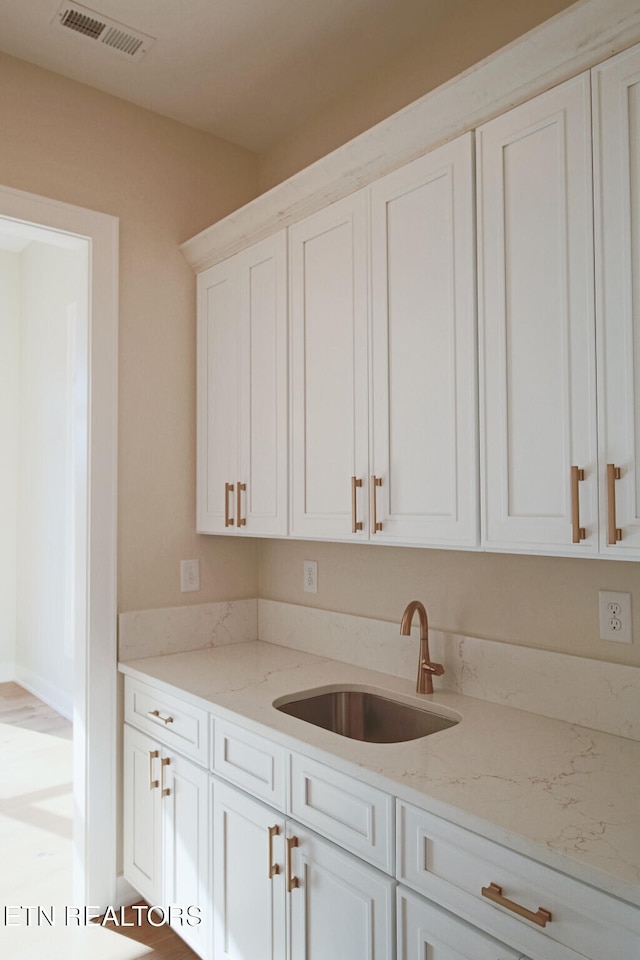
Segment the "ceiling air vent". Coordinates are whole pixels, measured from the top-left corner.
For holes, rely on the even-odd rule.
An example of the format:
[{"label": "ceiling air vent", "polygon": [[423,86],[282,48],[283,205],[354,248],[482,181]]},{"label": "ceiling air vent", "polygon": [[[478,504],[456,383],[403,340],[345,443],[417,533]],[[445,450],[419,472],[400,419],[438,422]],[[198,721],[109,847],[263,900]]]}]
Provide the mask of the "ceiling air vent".
[{"label": "ceiling air vent", "polygon": [[128,27],[84,6],[64,0],[51,24],[62,29],[73,31],[86,38],[108,47],[132,60],[139,61],[155,42],[154,38]]}]

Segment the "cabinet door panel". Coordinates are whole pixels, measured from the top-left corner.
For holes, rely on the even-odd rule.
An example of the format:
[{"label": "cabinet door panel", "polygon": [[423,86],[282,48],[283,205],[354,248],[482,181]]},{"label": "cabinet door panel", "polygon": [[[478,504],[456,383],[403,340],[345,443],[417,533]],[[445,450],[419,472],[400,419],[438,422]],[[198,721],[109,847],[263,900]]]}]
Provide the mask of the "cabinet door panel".
[{"label": "cabinet door panel", "polygon": [[[600,404],[599,419],[601,534],[601,551],[613,557],[625,556],[635,558],[640,556],[640,157],[640,48],[636,47],[594,69],[593,74],[594,111],[596,226],[596,277]],[[620,467],[621,477],[615,483],[616,527],[620,528],[622,539],[611,544],[607,522],[609,505],[606,469],[608,462]]]},{"label": "cabinet door panel", "polygon": [[[488,123],[478,130],[478,164],[481,363],[481,404],[483,435],[483,537],[487,546],[508,549],[512,545],[543,552],[594,553],[597,549],[597,492],[590,122],[589,75],[583,75]],[[585,470],[585,478],[578,486],[580,525],[585,528],[586,540],[573,544],[571,466]]]},{"label": "cabinet door panel", "polygon": [[465,923],[432,903],[398,887],[398,960],[520,960],[521,954],[498,942],[475,927]]},{"label": "cabinet door panel", "polygon": [[364,516],[368,456],[366,195],[358,193],[293,226],[290,231],[292,315],[292,531],[293,535],[339,539],[363,539],[367,530],[352,534],[351,477],[356,476],[365,481],[359,498]]},{"label": "cabinet door panel", "polygon": [[[212,784],[213,808],[214,957],[218,960],[282,960],[286,955],[285,894],[284,889],[284,821],[272,810],[234,789],[216,781]],[[268,830],[275,825],[279,830],[272,843],[273,861],[269,861]],[[271,865],[277,866],[278,872],[269,877]]]},{"label": "cabinet door panel", "polygon": [[384,526],[375,539],[471,546],[477,545],[477,399],[472,138],[471,133],[382,179],[372,186],[372,345],[373,473],[384,480],[378,495],[378,514]]},{"label": "cabinet door panel", "polygon": [[299,842],[293,853],[293,871],[300,884],[290,893],[291,960],[333,960],[337,957],[347,957],[351,960],[392,960],[394,953],[393,935],[394,925],[394,881],[294,824],[290,824],[286,831],[296,836]]},{"label": "cabinet door panel", "polygon": [[241,255],[243,336],[242,349],[242,369],[241,446],[239,480],[247,485],[240,501],[246,525],[240,528],[248,534],[260,535],[287,534],[287,524],[287,345],[286,232],[281,232],[252,247]]},{"label": "cabinet door panel", "polygon": [[162,836],[159,780],[160,776],[160,748],[159,743],[125,724],[124,735],[124,819],[123,823],[124,843],[124,876],[151,905],[162,903]]},{"label": "cabinet door panel", "polygon": [[[225,527],[225,484],[236,484],[239,472],[238,443],[240,424],[240,334],[241,312],[238,260],[232,258],[200,274],[198,278],[198,319],[197,466],[197,524],[199,533],[218,533],[236,529]],[[229,496],[230,516],[235,518],[235,497]]]},{"label": "cabinet door panel", "polygon": [[162,798],[165,855],[164,878],[164,902],[172,908],[172,925],[183,939],[203,958],[210,956],[210,920],[208,775],[206,771],[178,755],[172,753],[163,757],[165,764],[160,784],[168,791]]}]

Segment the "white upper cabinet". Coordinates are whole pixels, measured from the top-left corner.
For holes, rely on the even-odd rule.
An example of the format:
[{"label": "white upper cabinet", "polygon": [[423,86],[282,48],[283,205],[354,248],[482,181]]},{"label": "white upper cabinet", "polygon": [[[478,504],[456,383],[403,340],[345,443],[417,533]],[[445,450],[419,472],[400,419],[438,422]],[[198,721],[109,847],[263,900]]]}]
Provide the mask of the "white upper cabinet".
[{"label": "white upper cabinet", "polygon": [[199,532],[261,535],[285,535],[287,531],[287,313],[286,235],[284,230],[198,275],[198,427],[197,508]]},{"label": "white upper cabinet", "polygon": [[472,138],[469,134],[379,180],[369,191],[361,191],[294,225],[290,230],[292,366],[292,533],[297,536],[393,543],[457,546],[477,546],[477,403],[474,271],[475,266]]},{"label": "white upper cabinet", "polygon": [[640,557],[640,322],[640,47],[634,47],[593,70],[596,269],[596,310],[598,343],[601,552],[611,557]]},{"label": "white upper cabinet", "polygon": [[375,489],[377,530],[371,525],[371,537],[378,541],[473,547],[478,544],[477,375],[473,161],[473,137],[469,133],[379,180],[371,188],[372,276],[371,401],[372,416],[371,475],[381,482]]},{"label": "white upper cabinet", "polygon": [[598,500],[593,262],[591,127],[589,74],[584,74],[559,86],[480,127],[477,134],[478,173],[479,315],[480,328],[483,543],[493,549],[588,555],[598,552]]},{"label": "white upper cabinet", "polygon": [[[367,193],[362,190],[290,227],[291,317],[291,402],[292,500],[291,533],[296,536],[346,540],[363,538],[367,532],[368,448],[367,352],[368,296]],[[362,531],[355,530],[354,511],[364,525]],[[356,488],[354,478],[363,483]]]}]

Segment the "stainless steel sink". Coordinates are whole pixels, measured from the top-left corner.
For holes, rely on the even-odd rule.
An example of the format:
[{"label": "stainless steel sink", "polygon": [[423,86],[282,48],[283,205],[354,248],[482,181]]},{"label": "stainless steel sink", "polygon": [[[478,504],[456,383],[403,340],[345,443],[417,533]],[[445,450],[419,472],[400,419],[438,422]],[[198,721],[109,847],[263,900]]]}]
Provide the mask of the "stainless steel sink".
[{"label": "stainless steel sink", "polygon": [[310,692],[297,699],[274,702],[274,706],[280,711],[307,722],[349,738],[374,743],[402,742],[421,738],[454,726],[459,720],[401,702],[373,692],[354,689],[335,689],[316,693]]}]

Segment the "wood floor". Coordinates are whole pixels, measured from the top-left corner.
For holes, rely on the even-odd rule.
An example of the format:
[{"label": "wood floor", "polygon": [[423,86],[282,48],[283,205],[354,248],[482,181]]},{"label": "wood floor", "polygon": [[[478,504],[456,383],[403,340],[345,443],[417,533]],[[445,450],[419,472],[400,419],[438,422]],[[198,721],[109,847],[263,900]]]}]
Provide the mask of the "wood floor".
[{"label": "wood floor", "polygon": [[[145,960],[199,960],[196,956],[171,929],[164,926],[156,927],[144,921],[138,926],[116,926],[111,922],[78,927],[65,924],[65,906],[74,905],[72,893],[72,837],[73,823],[72,724],[15,683],[0,683],[0,754],[2,774],[0,778],[0,957],[4,960]],[[37,913],[38,906],[55,919],[53,925]],[[126,922],[133,922],[137,915],[131,908],[125,915]]]}]

